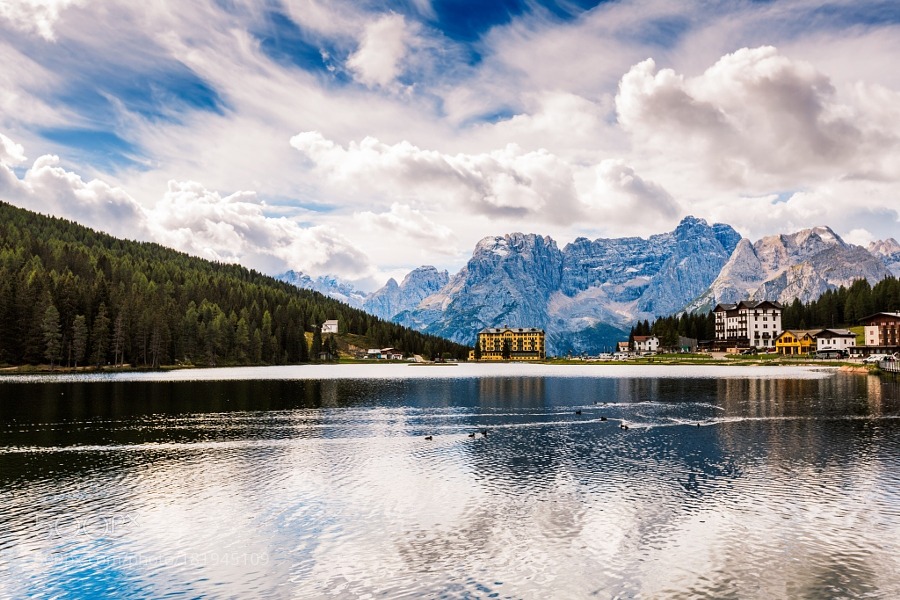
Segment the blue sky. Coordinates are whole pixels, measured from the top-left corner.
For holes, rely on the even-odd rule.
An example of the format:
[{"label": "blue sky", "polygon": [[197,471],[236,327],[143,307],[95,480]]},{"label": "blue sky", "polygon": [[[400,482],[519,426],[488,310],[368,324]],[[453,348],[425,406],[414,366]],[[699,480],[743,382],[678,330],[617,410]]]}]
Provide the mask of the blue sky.
[{"label": "blue sky", "polygon": [[90,0],[7,0],[0,10],[0,197],[22,206],[67,217],[115,234],[160,242],[204,257],[238,262],[271,273],[292,269],[343,277],[369,290],[424,263],[455,271],[464,264],[479,238],[517,231],[549,234],[562,245],[577,237],[643,236],[672,229],[687,214],[731,224],[750,239],[825,224],[855,244],[897,236],[900,181],[900,4],[893,2],[728,1],[706,2],[535,0],[468,1],[218,0],[143,3]]}]

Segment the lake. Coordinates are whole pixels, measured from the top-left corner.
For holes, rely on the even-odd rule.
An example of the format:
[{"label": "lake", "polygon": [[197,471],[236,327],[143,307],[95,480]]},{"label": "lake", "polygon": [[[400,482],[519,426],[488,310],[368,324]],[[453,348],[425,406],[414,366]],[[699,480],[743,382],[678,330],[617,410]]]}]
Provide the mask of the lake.
[{"label": "lake", "polygon": [[900,382],[874,376],[794,367],[469,365],[452,366],[344,365],[193,370],[105,375],[0,378],[0,598],[42,597],[201,598],[895,598],[900,597]]}]

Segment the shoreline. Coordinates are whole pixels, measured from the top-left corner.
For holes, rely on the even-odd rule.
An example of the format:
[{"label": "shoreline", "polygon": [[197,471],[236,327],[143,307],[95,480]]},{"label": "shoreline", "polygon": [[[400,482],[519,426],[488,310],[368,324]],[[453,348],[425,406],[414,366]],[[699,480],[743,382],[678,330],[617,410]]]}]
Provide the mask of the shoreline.
[{"label": "shoreline", "polygon": [[0,367],[0,380],[9,376],[36,375],[41,376],[64,375],[96,375],[138,373],[163,373],[175,371],[226,369],[270,368],[330,366],[339,367],[360,365],[373,367],[414,366],[441,366],[474,365],[496,366],[503,365],[610,367],[630,365],[654,367],[661,366],[729,366],[754,367],[831,367],[850,372],[876,372],[875,368],[860,363],[843,360],[824,360],[818,359],[777,357],[762,359],[757,358],[705,357],[676,357],[668,358],[665,354],[652,357],[644,357],[625,360],[591,360],[556,358],[539,361],[468,361],[428,362],[420,363],[403,361],[343,359],[335,362],[315,362],[280,365],[259,364],[210,366],[188,364],[163,365],[157,368],[126,365],[119,366],[55,367],[51,368],[47,365],[16,365]]},{"label": "shoreline", "polygon": [[760,365],[756,364],[644,364],[621,361],[617,364],[503,363],[456,363],[456,367],[451,369],[407,368],[409,363],[379,364],[312,364],[284,366],[223,367],[188,368],[150,371],[101,371],[70,373],[55,372],[51,373],[34,372],[18,374],[8,373],[0,378],[0,383],[160,382],[263,380],[305,381],[310,380],[338,380],[493,379],[588,378],[663,379],[668,378],[729,379],[806,379],[827,378],[841,372],[841,365],[827,364]]}]

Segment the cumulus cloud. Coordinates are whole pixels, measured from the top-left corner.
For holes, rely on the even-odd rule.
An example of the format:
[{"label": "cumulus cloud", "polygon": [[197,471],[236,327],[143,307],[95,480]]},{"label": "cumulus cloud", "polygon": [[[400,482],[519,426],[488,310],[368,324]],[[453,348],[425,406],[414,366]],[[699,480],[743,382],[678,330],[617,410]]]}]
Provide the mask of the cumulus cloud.
[{"label": "cumulus cloud", "polygon": [[225,262],[236,262],[272,274],[292,268],[313,274],[336,274],[349,280],[371,279],[375,271],[364,253],[332,226],[303,227],[289,218],[268,216],[265,203],[259,201],[255,192],[241,191],[225,196],[194,181],[170,181],[166,191],[153,209],[147,210],[124,190],[97,179],[86,182],[79,175],[63,168],[58,157],[50,155],[40,156],[20,179],[12,169],[12,164],[24,161],[24,148],[0,133],[0,198],[33,211],[63,217],[117,236],[155,242],[204,258]]},{"label": "cumulus cloud", "polygon": [[378,86],[385,87],[392,83],[402,71],[402,62],[408,51],[410,42],[414,36],[411,26],[402,15],[390,14],[382,17],[366,26],[359,47],[347,60],[347,65],[361,83],[371,87]]},{"label": "cumulus cloud", "polygon": [[24,148],[0,132],[0,165],[15,165],[26,161],[27,159],[24,153]]},{"label": "cumulus cloud", "polygon": [[343,189],[359,193],[375,192],[389,197],[409,199],[422,203],[436,203],[469,210],[480,215],[516,218],[535,217],[555,223],[571,223],[581,216],[584,207],[577,197],[572,170],[569,164],[545,150],[527,152],[512,143],[502,149],[480,154],[445,154],[435,150],[425,150],[405,141],[390,145],[371,137],[349,144],[346,148],[326,138],[320,132],[310,131],[298,134],[291,139],[291,145],[311,160],[318,174],[329,183]]},{"label": "cumulus cloud", "polygon": [[809,64],[782,56],[773,46],[751,49],[745,48],[724,56],[700,76],[687,78],[670,69],[658,70],[654,61],[648,59],[632,67],[621,80],[616,100],[619,122],[633,137],[640,148],[672,157],[675,162],[688,162],[720,182],[749,189],[816,180],[822,177],[876,170],[881,163],[879,153],[897,146],[897,124],[893,123],[893,131],[877,133],[865,125],[867,115],[842,102],[830,80]]},{"label": "cumulus cloud", "polygon": [[254,192],[241,191],[224,197],[194,181],[169,181],[167,192],[150,214],[159,239],[168,245],[205,258],[225,262],[236,262],[272,273],[292,268],[313,274],[333,274],[351,280],[369,277],[372,270],[365,255],[333,228],[324,226],[304,228],[288,218],[267,216],[265,204],[259,201]]},{"label": "cumulus cloud", "polygon": [[[124,190],[97,179],[85,181],[77,174],[63,168],[58,157],[53,155],[44,155],[37,158],[21,180],[12,171],[6,158],[0,163],[0,196],[13,203],[38,212],[64,217],[88,226],[106,231],[115,231],[117,235],[147,240],[148,233],[146,217],[140,205]],[[14,153],[4,150],[20,163],[25,159],[22,148],[4,136],[2,147],[12,146]]]},{"label": "cumulus cloud", "polygon": [[[637,174],[633,168],[619,159],[610,159],[601,162],[595,169],[596,176],[594,189],[595,205],[600,205],[609,213],[620,213],[626,220],[635,219],[649,220],[654,218],[658,220],[662,217],[663,222],[679,217],[680,209],[671,195],[661,186],[655,182],[646,180]],[[607,218],[615,218],[612,214]]]},{"label": "cumulus cloud", "polygon": [[55,40],[54,26],[65,9],[71,5],[78,4],[78,0],[4,0],[0,5],[0,18],[5,19],[19,30],[31,33],[36,33],[46,40],[51,41]]},{"label": "cumulus cloud", "polygon": [[422,212],[407,205],[394,202],[391,206],[389,211],[378,213],[367,211],[360,212],[355,215],[363,226],[380,232],[386,235],[399,235],[423,243],[427,243],[433,247],[444,247],[456,238],[450,228],[437,224]]}]

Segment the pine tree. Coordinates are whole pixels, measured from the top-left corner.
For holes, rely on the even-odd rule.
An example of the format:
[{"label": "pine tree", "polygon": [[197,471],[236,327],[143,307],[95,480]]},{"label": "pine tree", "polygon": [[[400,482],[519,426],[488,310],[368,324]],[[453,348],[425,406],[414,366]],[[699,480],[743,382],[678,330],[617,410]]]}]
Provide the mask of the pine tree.
[{"label": "pine tree", "polygon": [[61,343],[60,316],[58,311],[54,305],[50,303],[45,311],[42,323],[42,329],[45,346],[45,350],[44,355],[50,363],[51,371],[55,363],[60,357],[62,348]]},{"label": "pine tree", "polygon": [[310,360],[310,352],[305,333],[305,332],[301,327],[298,342],[298,361],[302,363],[309,362]]},{"label": "pine tree", "polygon": [[109,334],[110,320],[107,314],[106,305],[102,302],[98,309],[98,313],[94,320],[92,331],[92,358],[95,364],[98,368],[106,362],[106,358],[109,342]]},{"label": "pine tree", "polygon": [[73,324],[72,341],[72,356],[76,369],[79,363],[83,358],[87,349],[88,331],[85,316],[80,314],[75,317]]},{"label": "pine tree", "polygon": [[313,361],[319,361],[319,356],[322,351],[322,347],[321,326],[317,324],[314,328],[311,349],[310,353]]}]

